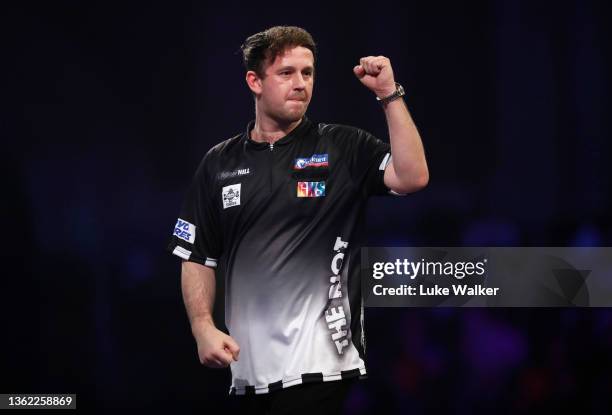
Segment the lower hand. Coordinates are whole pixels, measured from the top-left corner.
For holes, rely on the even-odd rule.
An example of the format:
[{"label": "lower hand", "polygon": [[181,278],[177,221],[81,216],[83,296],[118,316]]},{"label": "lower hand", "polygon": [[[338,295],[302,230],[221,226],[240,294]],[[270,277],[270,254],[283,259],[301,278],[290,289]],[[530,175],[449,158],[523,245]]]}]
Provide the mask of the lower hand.
[{"label": "lower hand", "polygon": [[237,361],[240,350],[239,346],[232,337],[217,329],[212,323],[208,323],[194,329],[194,336],[197,343],[199,362],[205,366],[213,368],[224,368],[229,366],[232,362]]}]

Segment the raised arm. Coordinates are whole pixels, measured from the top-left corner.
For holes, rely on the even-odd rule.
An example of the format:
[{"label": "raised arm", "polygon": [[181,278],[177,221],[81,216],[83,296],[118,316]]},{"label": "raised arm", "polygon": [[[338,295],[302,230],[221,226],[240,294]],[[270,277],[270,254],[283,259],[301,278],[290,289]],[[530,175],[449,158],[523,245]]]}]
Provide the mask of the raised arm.
[{"label": "raised arm", "polygon": [[[383,105],[388,126],[392,156],[384,174],[384,181],[386,186],[398,193],[409,193],[419,190],[427,185],[429,178],[429,174],[422,142],[417,129],[402,97]],[[383,56],[369,56],[360,59],[360,64],[354,67],[354,72],[360,81],[380,98],[389,97],[396,89],[395,82],[390,60]]]}]

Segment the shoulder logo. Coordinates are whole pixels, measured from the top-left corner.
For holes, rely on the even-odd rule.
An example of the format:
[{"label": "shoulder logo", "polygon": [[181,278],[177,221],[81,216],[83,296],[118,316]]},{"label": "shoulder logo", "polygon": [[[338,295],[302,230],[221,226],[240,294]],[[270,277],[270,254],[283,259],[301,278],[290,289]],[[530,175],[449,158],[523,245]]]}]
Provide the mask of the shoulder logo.
[{"label": "shoulder logo", "polygon": [[225,186],[223,187],[222,192],[223,207],[224,209],[235,206],[240,205],[241,182],[233,185]]},{"label": "shoulder logo", "polygon": [[328,154],[327,153],[323,154],[314,154],[310,157],[304,158],[299,158],[295,159],[294,170],[299,170],[304,169],[308,167],[328,167]]},{"label": "shoulder logo", "polygon": [[173,235],[190,243],[193,244],[195,240],[196,226],[193,224],[180,218],[178,218],[177,222],[174,229]]}]

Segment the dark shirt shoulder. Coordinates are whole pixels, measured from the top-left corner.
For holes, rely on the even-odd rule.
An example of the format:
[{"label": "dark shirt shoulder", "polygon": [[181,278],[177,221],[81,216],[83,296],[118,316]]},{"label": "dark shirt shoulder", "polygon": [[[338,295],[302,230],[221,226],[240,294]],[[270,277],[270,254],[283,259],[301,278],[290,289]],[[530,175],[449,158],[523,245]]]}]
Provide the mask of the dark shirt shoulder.
[{"label": "dark shirt shoulder", "polygon": [[208,157],[213,158],[223,157],[228,155],[238,147],[240,146],[243,140],[243,133],[240,133],[217,144],[210,149],[207,153],[204,158]]},{"label": "dark shirt shoulder", "polygon": [[342,148],[349,149],[359,148],[377,144],[382,141],[367,131],[363,129],[354,126],[342,124],[322,123],[318,123],[318,131],[320,135],[325,136],[332,141],[338,146]]},{"label": "dark shirt shoulder", "polygon": [[214,177],[219,165],[223,163],[223,159],[231,155],[242,142],[243,134],[238,134],[219,143],[210,148],[201,160],[196,170],[195,176],[196,180],[206,182],[208,177]]}]

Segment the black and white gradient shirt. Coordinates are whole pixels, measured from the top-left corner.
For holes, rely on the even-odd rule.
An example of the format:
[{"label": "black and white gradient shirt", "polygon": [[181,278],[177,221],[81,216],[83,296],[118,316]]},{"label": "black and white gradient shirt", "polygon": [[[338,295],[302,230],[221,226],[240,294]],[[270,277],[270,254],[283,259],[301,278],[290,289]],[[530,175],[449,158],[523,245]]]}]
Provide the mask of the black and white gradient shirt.
[{"label": "black and white gradient shirt", "polygon": [[231,364],[232,378],[230,394],[260,394],[299,384],[366,376],[363,313],[359,280],[360,248],[365,239],[365,209],[368,196],[394,194],[383,183],[384,170],[390,160],[390,145],[357,128],[334,124],[315,124],[305,117],[294,130],[273,144],[255,142],[249,136],[255,122],[250,121],[246,131],[215,146],[207,153],[198,167],[185,199],[168,248],[174,254],[184,259],[215,268],[226,280],[225,320],[229,333],[241,348],[239,360]]}]

